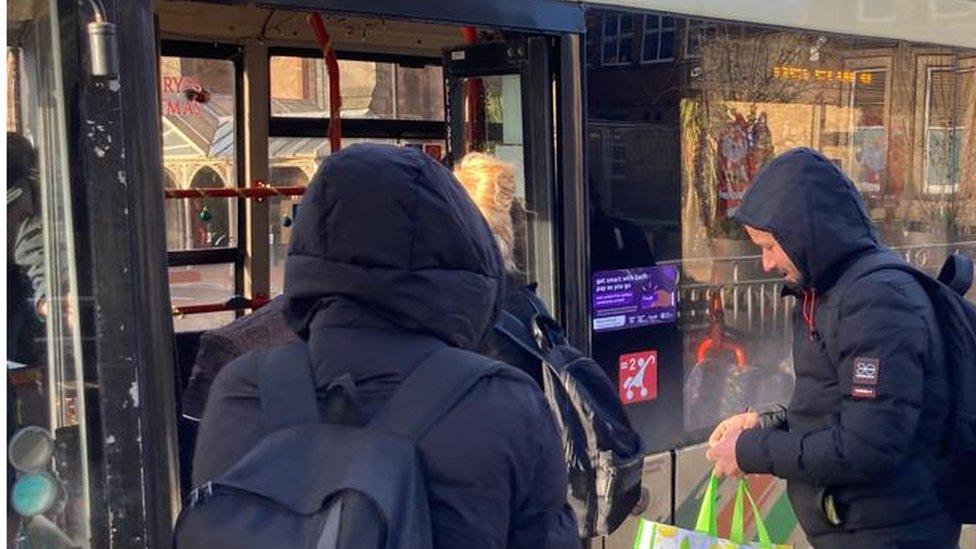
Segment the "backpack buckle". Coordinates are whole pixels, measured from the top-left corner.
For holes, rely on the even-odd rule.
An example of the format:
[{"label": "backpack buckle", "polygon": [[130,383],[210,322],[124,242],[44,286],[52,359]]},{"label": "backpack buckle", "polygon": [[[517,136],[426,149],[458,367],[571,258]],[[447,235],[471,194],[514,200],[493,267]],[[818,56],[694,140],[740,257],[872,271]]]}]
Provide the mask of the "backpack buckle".
[{"label": "backpack buckle", "polygon": [[213,495],[213,481],[207,481],[207,482],[191,491],[189,495],[189,507],[193,508],[199,503],[205,500]]}]

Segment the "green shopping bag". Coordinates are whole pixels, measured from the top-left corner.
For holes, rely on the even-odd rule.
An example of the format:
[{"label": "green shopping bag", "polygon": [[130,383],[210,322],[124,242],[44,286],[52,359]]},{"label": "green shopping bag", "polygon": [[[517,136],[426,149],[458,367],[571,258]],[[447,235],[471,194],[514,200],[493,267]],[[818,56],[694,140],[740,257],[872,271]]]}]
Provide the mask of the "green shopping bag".
[{"label": "green shopping bag", "polygon": [[[744,479],[739,479],[737,486],[731,523],[731,530],[728,539],[720,538],[718,534],[716,501],[717,495],[718,478],[712,473],[709,480],[694,530],[683,529],[675,526],[641,519],[634,543],[633,549],[730,549],[745,548],[768,549],[791,549],[790,545],[772,543],[759,511]],[[749,501],[756,526],[758,543],[744,541],[744,500]]]}]

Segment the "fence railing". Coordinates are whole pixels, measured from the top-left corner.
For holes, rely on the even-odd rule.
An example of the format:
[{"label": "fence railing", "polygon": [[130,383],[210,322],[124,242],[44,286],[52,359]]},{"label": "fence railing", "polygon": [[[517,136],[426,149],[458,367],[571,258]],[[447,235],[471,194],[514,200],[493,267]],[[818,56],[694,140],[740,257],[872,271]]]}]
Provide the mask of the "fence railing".
[{"label": "fence railing", "polygon": [[[789,331],[792,327],[792,317],[790,313],[795,299],[790,296],[782,298],[783,280],[778,277],[756,277],[756,273],[762,273],[761,256],[757,255],[708,258],[694,258],[661,262],[662,265],[677,265],[679,274],[678,286],[679,318],[686,323],[696,324],[707,322],[710,317],[710,299],[717,291],[723,303],[726,323],[738,329],[751,331],[759,335]],[[901,246],[891,248],[908,261],[934,275],[950,253],[963,253],[976,258],[976,241],[964,241],[953,243],[936,243]],[[688,280],[685,276],[689,270],[699,271],[710,263],[711,272],[720,272],[727,275],[727,279],[714,284]]]}]

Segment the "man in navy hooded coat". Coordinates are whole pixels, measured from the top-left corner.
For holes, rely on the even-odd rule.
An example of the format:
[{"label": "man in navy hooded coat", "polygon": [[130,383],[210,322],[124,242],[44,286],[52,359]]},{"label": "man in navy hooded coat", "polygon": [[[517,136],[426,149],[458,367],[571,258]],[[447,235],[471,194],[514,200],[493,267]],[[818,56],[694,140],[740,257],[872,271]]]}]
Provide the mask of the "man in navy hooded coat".
[{"label": "man in navy hooded coat", "polygon": [[925,292],[911,274],[895,270],[876,271],[847,283],[843,275],[874,254],[894,254],[879,243],[860,195],[848,178],[830,161],[812,149],[800,148],[781,154],[759,173],[735,215],[761,250],[765,271],[779,271],[785,280],[786,292],[799,300],[794,312],[793,356],[796,384],[789,408],[746,413],[727,419],[713,432],[708,453],[719,474],[770,473],[788,481],[788,495],[801,526],[815,547],[956,547],[961,527],[944,510],[938,493],[950,480],[942,454],[949,393],[943,363],[944,347],[935,312]]},{"label": "man in navy hooded coat", "polygon": [[[415,366],[444,345],[476,350],[492,329],[503,292],[504,271],[495,239],[479,211],[448,170],[426,154],[406,148],[361,143],[328,157],[315,175],[298,211],[285,271],[283,315],[297,335],[307,342],[317,388],[323,389],[336,377],[349,372],[354,380],[364,420],[372,419]],[[505,547],[548,548],[579,547],[575,520],[566,502],[567,476],[560,437],[541,391],[529,377],[519,374],[481,379],[417,444],[426,472],[435,547],[468,549]],[[223,473],[266,435],[261,427],[258,371],[263,355],[251,353],[223,367],[213,383],[200,428],[193,467],[195,485]]]}]

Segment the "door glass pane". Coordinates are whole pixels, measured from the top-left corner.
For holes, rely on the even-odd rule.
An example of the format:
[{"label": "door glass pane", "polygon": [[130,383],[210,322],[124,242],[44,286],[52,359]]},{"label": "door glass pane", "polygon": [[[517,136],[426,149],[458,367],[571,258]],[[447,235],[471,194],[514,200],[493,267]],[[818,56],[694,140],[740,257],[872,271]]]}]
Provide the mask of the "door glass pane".
[{"label": "door glass pane", "polygon": [[[169,267],[169,277],[171,302],[174,309],[174,330],[179,331],[209,329],[221,324],[207,324],[208,319],[223,318],[218,315],[204,314],[180,314],[179,309],[186,306],[225,303],[235,295],[235,264],[214,264],[212,265],[194,265]],[[227,321],[233,320],[234,312],[222,313],[227,317]]]},{"label": "door glass pane", "polygon": [[79,296],[74,225],[68,169],[67,125],[57,2],[16,0],[8,2],[8,69],[12,70],[7,88],[16,107],[7,109],[12,118],[8,123],[7,250],[7,364],[8,434],[8,545],[49,546],[54,535],[69,547],[90,545],[90,506],[89,460],[79,306],[86,298]]},{"label": "door glass pane", "polygon": [[[522,80],[518,74],[509,74],[460,79],[462,106],[458,109],[463,113],[465,150],[476,150],[490,154],[515,167],[515,197],[512,210],[515,237],[513,252],[517,278],[524,282],[537,282],[539,294],[553,310],[556,303],[553,282],[554,278],[553,251],[550,180],[534,182],[535,188],[529,185],[525,154]],[[476,97],[476,101],[469,101],[468,97]]]},{"label": "door glass pane", "polygon": [[[204,192],[208,189],[236,187],[235,70],[233,61],[163,56],[160,60],[161,81],[160,88],[163,141],[164,180],[167,189],[195,189]],[[218,198],[173,199],[165,201],[167,241],[170,250],[237,246],[237,199]]]}]

